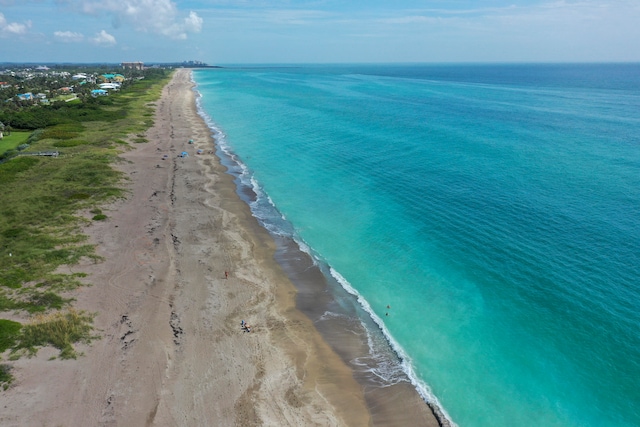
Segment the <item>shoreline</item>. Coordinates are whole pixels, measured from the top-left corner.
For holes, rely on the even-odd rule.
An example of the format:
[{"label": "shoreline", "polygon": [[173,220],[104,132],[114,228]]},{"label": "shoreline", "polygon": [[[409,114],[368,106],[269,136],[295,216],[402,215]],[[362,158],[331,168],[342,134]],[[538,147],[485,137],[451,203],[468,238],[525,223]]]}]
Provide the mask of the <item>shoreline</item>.
[{"label": "shoreline", "polygon": [[[43,347],[34,358],[14,361],[15,383],[9,390],[0,394],[0,402],[4,407],[0,423],[8,426],[53,425],[213,425],[222,426],[297,425],[397,425],[397,418],[386,410],[379,414],[372,410],[381,399],[367,392],[354,377],[354,372],[316,329],[313,321],[295,306],[298,292],[274,257],[278,246],[237,194],[235,184],[218,157],[210,152],[215,144],[209,128],[198,113],[189,69],[177,71],[156,102],[155,125],[147,131],[148,144],[133,144],[116,166],[127,177],[124,185],[129,196],[104,207],[109,220],[89,225],[84,231],[105,261],[65,267],[70,271],[87,273],[91,285],[75,292],[78,309],[97,313],[94,324],[101,339],[77,348],[83,354],[78,360],[48,360],[55,351]],[[388,404],[406,415],[407,405]],[[242,319],[253,327],[248,334],[240,326]],[[422,413],[427,404],[413,406]],[[184,150],[190,157],[177,157]],[[429,425],[411,421],[408,425]]]},{"label": "shoreline", "polygon": [[[363,390],[374,425],[387,426],[403,425],[448,426],[453,425],[440,407],[436,397],[422,396],[412,378],[405,370],[403,359],[389,342],[391,338],[381,331],[381,326],[358,300],[358,296],[347,289],[334,277],[330,267],[325,265],[301,247],[295,239],[278,231],[269,232],[280,227],[270,222],[269,217],[281,218],[281,214],[269,203],[274,212],[263,217],[265,213],[262,207],[259,222],[275,242],[276,248],[274,258],[296,288],[296,308],[312,320],[315,327],[322,337],[349,367]],[[216,155],[227,169],[227,173],[233,176],[239,197],[248,205],[254,205],[260,198],[265,199],[251,177],[246,175],[247,168],[221,145],[222,134],[199,101],[201,95],[197,90],[197,83],[192,78],[197,96],[197,105],[200,115],[210,128],[216,139]],[[380,373],[381,365],[396,364],[389,376]],[[379,341],[376,350],[370,348],[373,333]],[[368,361],[361,366],[356,366],[364,359]],[[342,306],[348,300],[349,310]],[[384,353],[373,355],[371,351]]]}]

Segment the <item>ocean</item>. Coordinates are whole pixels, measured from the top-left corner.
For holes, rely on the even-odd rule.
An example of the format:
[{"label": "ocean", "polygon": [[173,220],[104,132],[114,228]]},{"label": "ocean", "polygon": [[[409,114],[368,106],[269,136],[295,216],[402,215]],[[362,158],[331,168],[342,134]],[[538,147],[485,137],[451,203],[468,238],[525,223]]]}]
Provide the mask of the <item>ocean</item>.
[{"label": "ocean", "polygon": [[288,263],[286,251],[304,250],[327,279],[319,295],[329,294],[323,304],[300,300],[320,330],[330,318],[347,318],[365,327],[369,357],[345,358],[354,370],[368,373],[370,382],[382,387],[398,381],[410,381],[422,395],[458,426],[640,426],[640,123],[640,64],[571,64],[419,65],[322,65],[238,66],[194,71],[201,111],[216,138],[218,153],[236,179],[239,192],[263,226],[283,241],[296,242],[294,250],[281,243],[280,261],[295,276],[295,265]]}]

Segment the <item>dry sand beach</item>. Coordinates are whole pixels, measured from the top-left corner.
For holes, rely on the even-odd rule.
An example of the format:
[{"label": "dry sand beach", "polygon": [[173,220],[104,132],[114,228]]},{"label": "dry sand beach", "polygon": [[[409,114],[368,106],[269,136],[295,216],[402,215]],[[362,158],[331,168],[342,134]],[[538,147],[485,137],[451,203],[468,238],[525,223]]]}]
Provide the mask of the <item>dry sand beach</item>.
[{"label": "dry sand beach", "polygon": [[[48,360],[53,352],[43,348],[35,358],[20,360],[14,363],[16,380],[11,389],[0,395],[0,426],[296,426],[439,425],[429,409],[408,383],[385,390],[366,392],[342,358],[323,340],[310,319],[295,308],[296,290],[274,258],[275,243],[251,215],[248,206],[236,195],[234,183],[214,154],[210,130],[197,113],[189,70],[178,70],[157,103],[155,126],[148,131],[149,144],[139,144],[124,154],[118,168],[126,174],[128,197],[105,208],[109,220],[86,229],[105,262],[71,267],[72,271],[87,271],[92,286],[78,290],[76,308],[98,313],[94,322],[101,339],[78,349],[85,354],[77,360]],[[251,325],[251,333],[241,330],[242,319]],[[180,152],[189,151],[189,158],[178,158]]]}]

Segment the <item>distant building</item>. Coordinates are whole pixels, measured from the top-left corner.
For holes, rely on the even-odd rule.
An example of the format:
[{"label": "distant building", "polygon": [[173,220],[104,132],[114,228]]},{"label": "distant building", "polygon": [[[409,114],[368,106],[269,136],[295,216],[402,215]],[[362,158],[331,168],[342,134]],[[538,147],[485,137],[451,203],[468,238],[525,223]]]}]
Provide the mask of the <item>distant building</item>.
[{"label": "distant building", "polygon": [[30,92],[26,92],[28,93],[20,94],[16,95],[18,99],[22,101],[29,100],[34,100],[34,95]]},{"label": "distant building", "polygon": [[196,61],[192,60],[190,61],[183,61],[181,64],[182,67],[187,68],[193,68],[208,67],[208,64],[205,63],[201,61]]},{"label": "distant building", "polygon": [[120,84],[118,83],[103,83],[99,85],[99,88],[101,89],[110,90],[108,89],[115,90],[119,90],[120,86]]},{"label": "distant building", "polygon": [[112,83],[112,82],[116,82],[120,83],[124,81],[125,79],[123,75],[119,74],[107,73],[109,74],[103,74],[99,77],[102,81]]},{"label": "distant building", "polygon": [[143,70],[144,68],[144,63],[142,62],[122,62],[121,64],[123,68],[124,69]]}]

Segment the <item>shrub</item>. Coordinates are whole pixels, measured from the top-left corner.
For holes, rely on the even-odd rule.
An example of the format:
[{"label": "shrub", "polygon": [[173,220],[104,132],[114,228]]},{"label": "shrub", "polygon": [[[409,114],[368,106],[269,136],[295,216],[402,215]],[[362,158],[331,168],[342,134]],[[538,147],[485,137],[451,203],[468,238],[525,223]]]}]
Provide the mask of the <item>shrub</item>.
[{"label": "shrub", "polygon": [[11,366],[6,364],[0,364],[0,385],[2,386],[3,390],[7,390],[13,380],[13,376],[10,374]]},{"label": "shrub", "polygon": [[15,150],[10,149],[4,152],[5,153],[0,154],[0,160],[3,160],[8,159],[14,155],[15,154]]},{"label": "shrub", "polygon": [[35,292],[30,296],[28,304],[25,305],[26,310],[30,312],[43,312],[49,309],[61,309],[63,305],[69,302],[71,300],[64,299],[57,294],[53,292],[45,292],[43,293]]},{"label": "shrub", "polygon": [[41,139],[41,136],[44,131],[44,129],[38,129],[34,131],[33,131],[26,141],[27,144],[31,144],[35,142],[40,139]]},{"label": "shrub", "polygon": [[74,349],[72,344],[80,342],[88,343],[96,337],[91,335],[93,328],[91,324],[94,316],[71,309],[65,312],[57,312],[45,315],[37,315],[32,322],[23,326],[18,340],[18,344],[14,347],[15,351],[24,349],[31,355],[35,355],[38,347],[50,345],[60,350],[60,357],[64,359],[76,358],[77,354]]},{"label": "shrub", "polygon": [[19,333],[22,326],[20,323],[4,319],[0,319],[0,353],[2,353],[9,348],[12,348],[16,344]]},{"label": "shrub", "polygon": [[77,136],[84,130],[84,126],[78,122],[72,123],[66,123],[48,127],[45,129],[40,129],[35,132],[38,132],[38,139],[71,139]]}]

